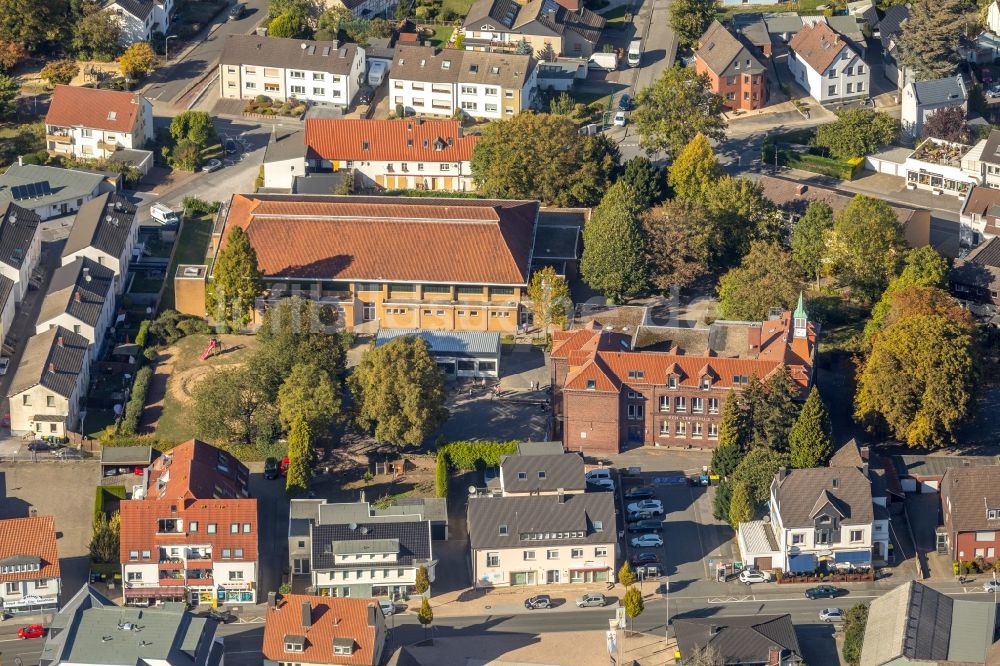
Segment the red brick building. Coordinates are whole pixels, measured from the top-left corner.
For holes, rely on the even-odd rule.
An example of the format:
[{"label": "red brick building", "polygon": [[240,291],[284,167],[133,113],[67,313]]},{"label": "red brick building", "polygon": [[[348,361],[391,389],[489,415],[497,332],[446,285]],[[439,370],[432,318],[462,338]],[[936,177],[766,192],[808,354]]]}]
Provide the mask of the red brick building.
[{"label": "red brick building", "polygon": [[943,526],[938,529],[938,541],[939,551],[946,550],[953,560],[969,561],[981,558],[986,561],[996,561],[1000,548],[1000,465],[976,467],[954,467],[947,470],[942,480],[940,494],[942,506]]},{"label": "red brick building", "polygon": [[767,68],[756,55],[756,49],[740,36],[734,36],[719,21],[714,21],[699,41],[698,48],[695,52],[695,72],[708,76],[710,89],[724,98],[726,107],[730,109],[749,110],[759,109],[766,105],[768,97]]},{"label": "red brick building", "polygon": [[[667,352],[633,350],[634,342],[626,334],[603,330],[596,321],[581,329],[556,333],[553,342],[551,376],[557,420],[561,425],[563,443],[567,450],[607,454],[638,445],[715,447],[724,402],[756,376],[763,380],[785,367],[804,393],[811,386],[816,345],[816,329],[809,320],[801,301],[795,313],[785,312],[775,319],[762,322],[716,322],[706,329],[663,329],[659,332],[671,338]],[[650,329],[640,329],[635,340],[649,336]]]}]

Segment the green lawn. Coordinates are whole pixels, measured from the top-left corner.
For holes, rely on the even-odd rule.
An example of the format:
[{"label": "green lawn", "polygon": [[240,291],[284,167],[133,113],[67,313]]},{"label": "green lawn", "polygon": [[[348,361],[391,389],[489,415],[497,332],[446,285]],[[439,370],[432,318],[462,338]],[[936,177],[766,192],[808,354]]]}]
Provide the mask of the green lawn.
[{"label": "green lawn", "polygon": [[86,419],[84,423],[85,434],[93,439],[97,439],[102,431],[108,426],[113,424],[115,420],[114,412],[112,410],[88,409]]},{"label": "green lawn", "polygon": [[603,108],[607,108],[612,99],[613,94],[604,93],[603,91],[589,90],[581,90],[574,87],[569,92],[570,96],[578,103],[582,103],[588,105],[592,104],[596,102]]},{"label": "green lawn", "polygon": [[442,9],[449,9],[454,12],[457,16],[465,18],[475,0],[442,0]]},{"label": "green lawn", "polygon": [[769,13],[794,11],[801,15],[814,15],[822,13],[817,7],[824,4],[824,0],[799,0],[795,2],[788,2],[770,5],[745,5],[719,6],[717,10],[717,17],[720,22],[727,22],[734,14],[743,13]]},{"label": "green lawn", "polygon": [[425,40],[425,44],[436,47],[443,47],[447,45],[454,31],[454,28],[450,26],[433,26],[434,33],[433,36]]},{"label": "green lawn", "polygon": [[614,24],[623,24],[626,22],[626,18],[628,6],[624,5],[619,5],[605,12],[601,12],[600,15],[606,19],[609,25]]},{"label": "green lawn", "polygon": [[177,249],[166,274],[169,281],[168,287],[164,292],[161,309],[172,309],[175,303],[174,298],[173,279],[179,264],[205,264],[213,221],[213,216],[185,218],[180,236],[177,240]]}]

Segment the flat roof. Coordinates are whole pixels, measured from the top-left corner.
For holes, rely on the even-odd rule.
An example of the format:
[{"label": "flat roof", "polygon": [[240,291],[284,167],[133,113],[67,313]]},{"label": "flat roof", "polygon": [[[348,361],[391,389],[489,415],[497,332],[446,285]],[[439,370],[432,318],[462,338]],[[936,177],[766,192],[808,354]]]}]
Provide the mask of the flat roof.
[{"label": "flat roof", "polygon": [[129,446],[127,447],[103,447],[101,453],[101,464],[108,464],[121,465],[125,464],[144,465],[149,465],[152,460],[152,446]]},{"label": "flat roof", "polygon": [[381,329],[377,334],[375,342],[376,348],[398,337],[411,336],[421,337],[429,343],[431,352],[435,354],[450,354],[474,356],[481,356],[485,355],[500,356],[500,338],[499,333],[478,331],[428,331],[412,329]]}]

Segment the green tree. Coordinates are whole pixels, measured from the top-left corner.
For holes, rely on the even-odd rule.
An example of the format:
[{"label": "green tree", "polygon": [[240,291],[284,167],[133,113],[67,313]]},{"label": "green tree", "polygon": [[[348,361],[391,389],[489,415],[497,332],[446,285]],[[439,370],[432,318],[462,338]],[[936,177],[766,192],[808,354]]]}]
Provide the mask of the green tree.
[{"label": "green tree", "polygon": [[[543,62],[553,62],[557,57],[555,50],[550,42],[546,42],[541,50],[538,54],[538,59]],[[527,48],[531,49],[530,44]],[[525,52],[520,54],[525,55]]]},{"label": "green tree", "polygon": [[171,151],[170,158],[170,162],[172,166],[178,169],[191,172],[196,171],[202,162],[201,153],[201,148],[194,142],[187,138],[179,140]]},{"label": "green tree", "polygon": [[17,102],[20,92],[20,82],[18,78],[0,74],[0,119],[7,119],[12,118],[16,114]]},{"label": "green tree", "polygon": [[766,447],[758,447],[749,451],[737,467],[733,474],[734,494],[738,484],[742,482],[747,484],[748,495],[754,507],[768,500],[771,483],[780,467],[788,463],[786,456]]},{"label": "green tree", "polygon": [[568,206],[592,205],[598,202],[618,164],[618,150],[603,136],[581,136],[574,122],[566,116],[547,114],[521,113],[510,119],[488,123],[473,151],[471,162],[471,171],[480,195],[508,199],[540,199],[545,205]]},{"label": "green tree", "polygon": [[724,99],[709,89],[707,76],[696,74],[693,68],[672,67],[666,69],[657,81],[640,91],[636,99],[636,108],[631,115],[631,120],[641,139],[641,145],[650,153],[663,152],[669,159],[678,154],[699,132],[711,140],[723,140],[726,124],[721,115],[724,107]]},{"label": "green tree", "polygon": [[[368,24],[368,34],[372,37],[382,39],[391,38],[393,32],[392,23],[381,17],[377,17],[370,20]],[[461,47],[456,42],[456,49]]]},{"label": "green tree", "polygon": [[664,180],[662,170],[654,166],[649,159],[643,156],[637,156],[628,161],[624,166],[623,172],[619,179],[635,189],[637,201],[640,208],[647,209],[663,200],[664,196],[663,185]]},{"label": "green tree", "polygon": [[715,157],[708,139],[699,132],[678,154],[668,171],[668,182],[677,198],[700,202],[706,202],[709,192],[721,175],[721,169]]},{"label": "green tree", "polygon": [[38,52],[44,45],[64,42],[69,31],[68,19],[70,14],[68,0],[0,0],[0,39],[21,43],[32,53]]},{"label": "green tree", "polygon": [[433,622],[434,614],[427,597],[423,597],[420,608],[418,612],[418,622],[425,628]]},{"label": "green tree", "polygon": [[[128,47],[119,58],[119,66],[124,77],[129,80],[137,80],[151,72],[157,61],[157,57],[151,45],[147,42],[136,42]],[[187,112],[191,113],[205,113],[203,112]]]},{"label": "green tree", "polygon": [[309,25],[314,25],[325,9],[325,3],[321,0],[269,0],[268,5],[268,14],[271,19],[287,14],[292,14],[300,18],[301,21]]},{"label": "green tree", "polygon": [[562,276],[558,275],[554,267],[546,266],[539,270],[534,271],[527,292],[536,325],[541,326],[546,335],[549,335],[550,327],[554,325],[560,329],[565,327],[571,304],[570,290],[566,281]]},{"label": "green tree", "polygon": [[961,329],[974,335],[976,328],[975,320],[970,312],[951,296],[948,292],[938,288],[931,287],[909,286],[897,290],[893,296],[890,308],[885,320],[884,327],[888,327],[899,321],[911,316],[921,315],[926,316],[940,316],[959,325]]},{"label": "green tree", "polygon": [[75,24],[71,45],[76,52],[84,56],[93,56],[97,58],[112,58],[120,52],[119,40],[121,33],[121,25],[112,12],[104,11],[101,5],[95,2],[85,2],[82,6],[82,16]]},{"label": "green tree", "polygon": [[747,320],[762,320],[766,318],[770,309],[776,307],[788,309],[794,305],[801,287],[801,271],[788,252],[779,243],[755,241],[739,266],[729,271],[720,278],[718,288],[720,314],[726,319]]},{"label": "green tree", "polygon": [[418,594],[423,595],[427,593],[430,588],[430,582],[427,568],[425,565],[421,565],[418,569],[416,574],[414,586],[415,589]]},{"label": "green tree", "polygon": [[733,482],[732,491],[728,513],[728,519],[733,528],[737,530],[741,523],[749,521],[753,519],[756,512],[757,504],[751,497],[749,481],[744,480]]},{"label": "green tree", "polygon": [[855,402],[855,416],[870,428],[880,430],[887,428],[897,438],[915,447],[935,448],[954,443],[956,429],[968,415],[973,404],[974,380],[973,342],[970,331],[958,322],[938,315],[919,314],[906,317],[883,329],[873,341],[871,352],[861,370]]},{"label": "green tree", "polygon": [[733,482],[728,480],[722,480],[715,488],[715,492],[713,500],[713,517],[717,520],[729,523],[730,519],[729,515],[729,511],[732,494]]},{"label": "green tree", "polygon": [[234,226],[228,234],[225,245],[219,253],[214,269],[214,276],[208,291],[210,309],[215,311],[216,318],[233,327],[237,328],[249,322],[256,300],[263,292],[262,274],[258,266],[257,255],[245,231],[238,226]]},{"label": "green tree", "polygon": [[745,178],[721,176],[708,191],[707,204],[715,220],[718,238],[712,261],[713,266],[718,268],[735,266],[746,255],[753,240],[772,242],[783,242],[786,232],[785,222],[773,202],[764,195],[763,186],[758,182]]},{"label": "green tree", "polygon": [[288,454],[289,462],[286,477],[286,492],[291,495],[304,495],[308,490],[312,471],[313,455],[311,431],[307,422],[302,415],[298,415],[292,424],[288,437]]},{"label": "green tree", "polygon": [[885,324],[891,310],[894,295],[900,290],[906,287],[933,287],[942,288],[946,286],[949,269],[949,262],[931,246],[927,246],[909,250],[905,255],[903,268],[899,275],[890,280],[878,303],[873,308],[871,317],[865,326],[864,333],[865,339],[868,344],[873,337]]},{"label": "green tree", "polygon": [[796,401],[800,396],[799,386],[793,381],[786,366],[782,366],[768,378],[765,386],[766,390],[765,405],[763,417],[760,421],[760,430],[763,435],[765,444],[770,448],[777,451],[784,451],[788,449],[788,437],[800,411],[799,405]]},{"label": "green tree", "polygon": [[[721,454],[718,462],[713,454],[712,468],[721,475],[730,475],[741,458],[742,452],[750,448],[752,428],[748,413],[743,407],[743,400],[740,394],[734,393],[724,399],[719,430],[719,442],[716,451],[723,450],[726,454]],[[728,461],[725,465],[719,465],[723,460]]]},{"label": "green tree", "polygon": [[847,611],[844,622],[844,641],[842,647],[842,655],[846,663],[850,666],[856,666],[860,664],[863,642],[866,629],[869,609],[868,605],[862,602],[858,602]]},{"label": "green tree", "polygon": [[119,562],[120,548],[120,515],[117,511],[109,518],[103,511],[98,514],[94,524],[92,538],[88,547],[91,559],[100,563],[115,563]]},{"label": "green tree", "polygon": [[205,148],[218,139],[211,116],[207,112],[199,111],[185,111],[174,117],[171,121],[169,129],[170,135],[175,141],[190,140],[200,148]]},{"label": "green tree", "polygon": [[401,445],[420,445],[447,417],[445,406],[444,377],[430,352],[428,343],[421,337],[401,336],[381,346],[368,349],[349,378],[349,383],[356,405],[356,421],[362,429],[373,434],[378,442],[389,442]]},{"label": "green tree", "polygon": [[642,218],[646,244],[646,258],[653,284],[664,292],[675,286],[683,288],[690,285],[709,272],[712,251],[718,239],[713,221],[706,207],[700,202],[677,198],[669,201],[645,213]]},{"label": "green tree", "polygon": [[573,114],[575,103],[574,99],[566,92],[562,92],[551,100],[549,110],[551,114],[571,116]]},{"label": "green tree", "polygon": [[636,580],[636,576],[628,561],[625,561],[619,570],[618,575],[618,583],[628,588],[635,584]]},{"label": "green tree", "polygon": [[826,237],[833,226],[833,209],[825,202],[816,200],[809,203],[804,215],[799,219],[792,230],[791,241],[792,255],[797,264],[807,273],[815,277],[818,289],[820,275],[826,248]]},{"label": "green tree", "polygon": [[834,274],[843,285],[850,287],[854,295],[870,302],[879,296],[896,273],[905,248],[901,225],[891,207],[885,201],[862,195],[856,195],[850,203],[835,216],[834,225],[828,236],[827,247],[827,256]]},{"label": "green tree", "polygon": [[911,68],[917,81],[945,78],[954,75],[961,60],[958,50],[959,38],[964,32],[968,4],[962,0],[918,0],[912,4],[907,21],[903,24],[899,42],[899,66]]},{"label": "green tree", "polygon": [[898,120],[883,112],[878,112],[866,106],[837,111],[837,120],[832,123],[821,125],[816,130],[816,144],[829,150],[832,156],[839,159],[847,159],[865,156],[874,152],[880,147],[895,141],[899,133],[900,125]]},{"label": "green tree", "polygon": [[280,421],[284,427],[290,428],[299,417],[309,426],[311,432],[322,436],[339,415],[341,399],[329,374],[318,366],[304,362],[295,365],[281,386],[278,392],[278,406]]},{"label": "green tree", "polygon": [[583,230],[584,249],[580,268],[583,279],[591,287],[603,293],[615,302],[638,295],[646,288],[648,269],[644,252],[644,238],[639,218],[640,212],[635,191],[625,184],[617,183],[609,189]]},{"label": "green tree", "polygon": [[630,627],[635,618],[642,614],[644,610],[644,602],[640,589],[634,586],[628,587],[621,600],[621,604],[625,611],[626,616],[630,619]]},{"label": "green tree", "polygon": [[284,13],[271,20],[268,25],[268,35],[273,37],[294,38],[303,37],[308,29],[302,17],[293,13]]},{"label": "green tree", "polygon": [[695,47],[716,16],[716,5],[714,0],[674,0],[670,6],[670,24],[682,46]]},{"label": "green tree", "polygon": [[69,84],[72,80],[79,72],[79,67],[74,59],[64,59],[48,62],[42,69],[40,73],[41,78],[47,80],[52,86]]},{"label": "green tree", "polygon": [[738,465],[744,455],[744,451],[738,446],[728,442],[725,446],[721,444],[713,450],[710,466],[711,471],[723,477],[730,475]]},{"label": "green tree", "polygon": [[792,466],[798,468],[809,468],[826,466],[833,449],[832,430],[829,415],[816,386],[814,385],[788,436],[790,459]]},{"label": "green tree", "polygon": [[283,298],[275,305],[267,309],[257,335],[260,344],[258,353],[253,357],[253,364],[261,378],[263,386],[268,395],[276,398],[280,387],[296,365],[303,363],[319,367],[333,382],[335,393],[340,394],[340,383],[345,371],[346,357],[349,336],[336,331],[337,313],[335,308],[296,295],[289,298]]},{"label": "green tree", "polygon": [[346,24],[354,21],[353,13],[343,5],[336,5],[328,8],[319,15],[317,22],[317,28],[314,35],[315,39],[322,41],[334,41],[338,39],[338,34],[342,26]]},{"label": "green tree", "polygon": [[260,378],[252,364],[240,367],[217,369],[197,383],[192,393],[192,404],[189,415],[198,437],[211,441],[221,441],[248,446],[255,444],[262,433],[268,435],[278,428],[278,415],[272,399],[262,387]]},{"label": "green tree", "polygon": [[532,55],[534,49],[526,39],[522,37],[522,39],[517,43],[515,53],[519,55]]}]

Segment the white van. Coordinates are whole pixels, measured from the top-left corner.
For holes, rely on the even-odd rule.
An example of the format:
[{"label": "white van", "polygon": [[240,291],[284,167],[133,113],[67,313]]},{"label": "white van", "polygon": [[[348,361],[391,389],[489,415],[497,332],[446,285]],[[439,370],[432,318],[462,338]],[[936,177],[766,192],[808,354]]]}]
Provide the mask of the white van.
[{"label": "white van", "polygon": [[180,220],[180,215],[165,205],[157,203],[152,205],[150,208],[150,214],[153,220],[165,225],[172,225],[179,224]]},{"label": "white van", "polygon": [[609,470],[604,468],[598,468],[585,473],[585,478],[587,481],[604,480],[611,480],[611,475]]},{"label": "white van", "polygon": [[379,60],[371,61],[368,77],[368,84],[374,88],[377,88],[383,81],[386,71],[386,62]]}]

